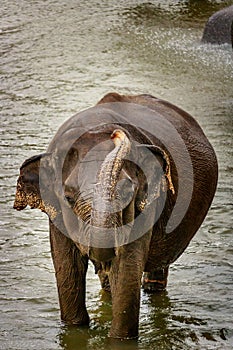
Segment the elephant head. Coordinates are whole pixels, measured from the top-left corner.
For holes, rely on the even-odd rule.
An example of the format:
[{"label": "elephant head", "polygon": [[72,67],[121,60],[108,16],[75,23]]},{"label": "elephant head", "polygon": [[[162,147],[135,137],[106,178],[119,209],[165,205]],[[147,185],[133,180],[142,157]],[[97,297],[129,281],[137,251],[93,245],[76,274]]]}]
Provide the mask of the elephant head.
[{"label": "elephant head", "polygon": [[[55,154],[48,153],[32,157],[24,162],[20,169],[14,206],[18,210],[22,210],[28,205],[32,208],[37,208],[48,214],[49,218],[62,232],[73,240],[84,254],[88,254],[91,259],[103,262],[110,261],[117,253],[119,247],[139,238],[141,234],[145,233],[152,227],[162,210],[166,195],[167,189],[175,193],[171,177],[171,168],[168,154],[161,148],[148,143],[135,142],[131,132],[121,126],[117,128],[111,126],[107,131],[90,133],[85,135],[72,146],[66,154],[60,179],[60,191],[55,187],[59,177],[55,174],[57,170],[54,164]],[[99,153],[104,154],[101,159],[97,159]],[[147,138],[141,136],[142,140],[148,142]],[[87,164],[88,166],[82,170],[82,166]],[[144,213],[142,220],[138,218]],[[47,170],[41,172],[41,167]],[[97,150],[92,151],[97,145]]]},{"label": "elephant head", "polygon": [[[140,223],[139,216],[147,210],[151,212],[150,219],[143,220],[148,224],[142,228],[142,234],[152,227],[163,207],[158,208],[158,202],[165,204],[166,190],[171,190],[174,194],[174,189],[171,177],[171,168],[168,154],[159,147],[149,144],[134,142],[132,135],[125,128],[121,127],[107,133],[107,148],[104,159],[99,164],[96,160],[101,150],[94,151],[94,156],[91,151],[85,159],[79,160],[64,183],[64,191],[65,197],[75,215],[80,219],[77,225],[87,232],[85,236],[88,255],[94,260],[105,262],[111,260],[117,253],[118,247],[126,244],[137,238]],[[88,166],[83,171],[79,170],[83,164]],[[114,148],[110,149],[109,142],[111,138]],[[68,226],[71,221],[63,216]],[[86,146],[82,143],[81,148]],[[79,153],[83,152],[79,148]],[[74,229],[70,228],[68,232]]]}]

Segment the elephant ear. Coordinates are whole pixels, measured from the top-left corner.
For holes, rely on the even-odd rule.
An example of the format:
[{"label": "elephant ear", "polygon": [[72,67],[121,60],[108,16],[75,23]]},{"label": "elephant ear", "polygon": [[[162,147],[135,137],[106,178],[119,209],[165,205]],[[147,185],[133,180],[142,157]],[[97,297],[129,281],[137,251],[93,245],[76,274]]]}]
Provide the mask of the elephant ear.
[{"label": "elephant ear", "polygon": [[139,162],[141,170],[141,178],[140,182],[144,185],[139,188],[138,198],[140,198],[137,202],[137,206],[140,211],[142,211],[146,205],[150,204],[154,200],[161,197],[162,193],[169,191],[174,195],[175,193],[175,189],[173,183],[171,169],[171,165],[169,155],[164,150],[157,146],[151,145],[147,145],[143,144],[137,146],[139,151]]},{"label": "elephant ear", "polygon": [[175,194],[175,190],[172,179],[171,169],[171,165],[168,153],[167,153],[159,147],[154,145],[152,146],[148,146],[148,149],[156,156],[161,158],[162,160],[162,166],[164,174],[166,181],[166,187],[162,189],[164,190],[165,192],[166,188],[172,192],[172,194]]},{"label": "elephant ear", "polygon": [[[32,209],[36,208],[42,210],[40,211],[46,212],[49,216],[54,218],[56,216],[55,209],[51,204],[44,202],[41,195],[39,174],[40,172],[40,165],[42,158],[44,159],[51,154],[40,154],[32,157],[26,160],[22,165],[20,169],[20,174],[18,178],[14,205],[13,208],[17,210],[22,210],[29,205]],[[52,179],[49,180],[52,182]]]}]

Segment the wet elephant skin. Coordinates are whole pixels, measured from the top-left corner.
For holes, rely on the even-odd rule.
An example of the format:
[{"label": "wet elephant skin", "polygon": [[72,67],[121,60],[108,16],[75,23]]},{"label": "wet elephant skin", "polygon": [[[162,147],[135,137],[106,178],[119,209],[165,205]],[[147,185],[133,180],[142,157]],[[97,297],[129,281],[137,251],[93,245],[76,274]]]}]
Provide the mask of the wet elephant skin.
[{"label": "wet elephant skin", "polygon": [[220,45],[221,44],[231,44],[233,48],[233,5],[232,5],[217,12],[212,15],[208,20],[205,26],[203,34],[202,41],[204,43],[208,43]]},{"label": "wet elephant skin", "polygon": [[[175,261],[186,248],[205,218],[215,193],[218,173],[217,160],[213,149],[197,122],[187,113],[166,101],[161,100],[150,95],[126,96],[110,92],[96,106],[73,117],[60,128],[45,153],[26,160],[20,168],[14,208],[21,211],[28,205],[42,210],[49,216],[51,249],[56,275],[62,320],[69,324],[86,325],[90,322],[85,303],[86,275],[89,258],[93,263],[100,278],[102,288],[111,292],[113,317],[110,332],[110,337],[123,339],[136,338],[138,334],[141,280],[144,271],[143,288],[151,292],[162,290],[166,287],[169,265]],[[93,246],[85,237],[91,237],[90,227],[94,227],[99,235],[104,229],[116,231],[120,226],[130,228],[128,240],[120,237],[124,243],[106,246],[97,245]],[[150,132],[155,121],[163,133],[163,126],[171,125],[185,149],[187,159],[183,159],[177,145],[172,141],[169,147],[161,141],[160,136]],[[86,157],[94,147],[98,148],[91,162],[97,167],[95,180],[85,171],[77,187],[78,173]],[[188,201],[187,209],[176,226],[169,223],[178,198],[182,202]],[[56,169],[57,159],[64,153],[61,180],[62,192],[58,191],[56,186],[58,179]],[[112,202],[116,207],[125,195],[129,194],[130,202],[121,210],[111,211]],[[82,219],[77,221],[76,231],[84,240],[77,240],[73,229],[76,216]],[[81,122],[83,114],[87,123],[94,123],[93,129],[85,129],[85,125]],[[135,224],[140,217],[141,229],[146,228],[142,235],[137,235],[138,226]],[[150,116],[150,128],[143,128],[143,122],[147,118],[146,112]],[[75,139],[76,125],[85,131]],[[132,115],[137,119],[134,125],[126,121]],[[40,173],[41,163],[46,164],[46,173]],[[69,141],[73,137],[72,146],[67,147],[64,140]],[[164,133],[164,137],[169,141],[173,137]],[[168,224],[173,228],[168,232]],[[96,159],[103,154],[102,159]],[[120,187],[123,181],[125,187]],[[80,195],[82,189],[85,195]],[[183,176],[181,183],[179,176]],[[103,213],[100,206],[104,206]],[[137,127],[140,122],[142,127]],[[93,181],[93,186],[88,186]],[[156,217],[158,211],[160,215]]]}]

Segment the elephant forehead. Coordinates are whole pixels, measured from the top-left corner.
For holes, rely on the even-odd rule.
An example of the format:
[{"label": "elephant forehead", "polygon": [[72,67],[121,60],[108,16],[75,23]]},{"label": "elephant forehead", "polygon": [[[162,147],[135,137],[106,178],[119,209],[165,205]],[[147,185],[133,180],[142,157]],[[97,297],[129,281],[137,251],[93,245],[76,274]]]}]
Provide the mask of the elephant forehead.
[{"label": "elephant forehead", "polygon": [[[112,148],[112,142],[108,140],[95,145],[91,149],[80,157],[79,158],[76,165],[73,169],[68,177],[65,182],[65,185],[71,187],[76,188],[78,187],[80,191],[87,191],[93,189],[94,184],[96,183],[96,179],[98,171],[100,167],[106,156]],[[79,151],[82,152],[82,146]]]}]

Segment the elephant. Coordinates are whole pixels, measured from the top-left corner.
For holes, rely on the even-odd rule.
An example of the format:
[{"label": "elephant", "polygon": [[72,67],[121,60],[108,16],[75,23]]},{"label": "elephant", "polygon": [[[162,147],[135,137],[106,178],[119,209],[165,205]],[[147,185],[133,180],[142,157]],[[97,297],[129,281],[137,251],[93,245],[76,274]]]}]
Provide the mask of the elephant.
[{"label": "elephant", "polygon": [[169,102],[148,94],[134,95],[121,95],[113,91],[104,96],[96,105],[78,113],[65,122],[57,132],[45,153],[31,157],[22,164],[18,178],[14,206],[18,211],[28,206],[39,209],[47,214],[49,219],[51,251],[56,277],[62,322],[79,326],[89,324],[89,317],[85,303],[86,283],[86,274],[90,260],[100,280],[102,289],[111,293],[112,307],[112,320],[109,334],[110,338],[131,339],[138,337],[141,290],[152,293],[159,292],[166,289],[169,266],[182,254],[201,225],[209,209],[216,190],[218,174],[218,166],[215,152],[198,123],[191,115]]},{"label": "elephant", "polygon": [[222,44],[227,43],[232,45],[233,48],[233,5],[230,6],[225,8],[213,14],[208,20],[205,26],[201,42],[205,43],[218,44]]}]

